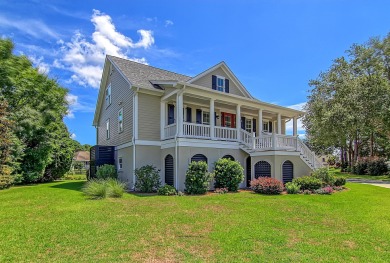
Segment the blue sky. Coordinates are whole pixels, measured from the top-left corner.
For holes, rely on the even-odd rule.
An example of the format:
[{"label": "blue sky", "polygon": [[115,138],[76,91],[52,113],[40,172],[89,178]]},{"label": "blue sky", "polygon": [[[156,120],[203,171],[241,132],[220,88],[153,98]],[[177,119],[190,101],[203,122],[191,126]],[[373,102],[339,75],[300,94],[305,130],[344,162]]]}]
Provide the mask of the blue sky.
[{"label": "blue sky", "polygon": [[265,1],[221,1],[217,0],[177,1],[70,1],[49,0],[45,1],[10,1],[0,0],[0,36],[14,39],[17,54],[23,53],[31,58],[35,65],[69,89],[70,112],[65,120],[74,137],[82,143],[95,144],[95,133],[92,122],[105,53],[125,57],[184,74],[195,75],[220,61],[224,60],[249,91],[256,97],[264,101],[299,108],[306,100],[309,88],[308,81],[329,67],[333,59],[342,55],[354,43],[363,43],[373,36],[385,36],[390,30],[390,1],[305,0]]}]

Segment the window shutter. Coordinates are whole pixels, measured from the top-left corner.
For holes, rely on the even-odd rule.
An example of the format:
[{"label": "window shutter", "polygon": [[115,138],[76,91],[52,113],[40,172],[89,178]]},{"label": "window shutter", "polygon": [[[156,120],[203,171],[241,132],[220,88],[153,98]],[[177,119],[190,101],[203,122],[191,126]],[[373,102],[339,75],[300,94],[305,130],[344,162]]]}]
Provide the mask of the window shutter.
[{"label": "window shutter", "polygon": [[225,115],[223,111],[221,114],[221,126],[224,127],[225,127]]},{"label": "window shutter", "polygon": [[245,130],[245,124],[246,118],[245,117],[241,117],[241,129]]},{"label": "window shutter", "polygon": [[201,124],[202,122],[202,110],[200,109],[196,109],[196,122],[197,124]]},{"label": "window shutter", "polygon": [[236,114],[231,114],[231,128],[236,128]]},{"label": "window shutter", "polygon": [[252,125],[253,127],[252,126],[252,131],[256,133],[257,130],[256,119],[253,119]]},{"label": "window shutter", "polygon": [[273,129],[271,120],[269,123],[269,132],[272,133]]},{"label": "window shutter", "polygon": [[218,113],[214,112],[214,124],[216,127],[217,123],[217,114]]},{"label": "window shutter", "polygon": [[229,79],[225,79],[225,92],[228,93],[229,93]]},{"label": "window shutter", "polygon": [[186,112],[186,118],[187,122],[191,123],[192,121],[192,108],[187,107]]},{"label": "window shutter", "polygon": [[172,104],[168,104],[168,125],[173,124],[175,122],[174,117],[174,112],[175,106]]},{"label": "window shutter", "polygon": [[217,77],[214,75],[212,75],[212,89],[215,90],[217,89]]}]

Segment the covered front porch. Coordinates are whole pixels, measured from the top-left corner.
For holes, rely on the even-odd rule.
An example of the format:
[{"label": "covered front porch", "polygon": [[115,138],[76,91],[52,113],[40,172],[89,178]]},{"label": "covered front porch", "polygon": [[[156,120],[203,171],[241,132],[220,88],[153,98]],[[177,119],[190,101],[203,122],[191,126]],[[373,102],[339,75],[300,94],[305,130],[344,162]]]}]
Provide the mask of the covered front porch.
[{"label": "covered front porch", "polygon": [[[247,102],[242,98],[235,99],[222,93],[214,92],[207,92],[208,98],[202,90],[185,87],[181,89],[177,89],[161,98],[161,140],[166,140],[176,138],[189,138],[205,140],[213,140],[238,142],[244,147],[249,150],[299,150],[299,141],[297,138],[297,114],[292,114],[284,108],[269,104],[262,105],[253,102],[253,100]],[[293,120],[293,135],[286,135],[286,122]]]}]

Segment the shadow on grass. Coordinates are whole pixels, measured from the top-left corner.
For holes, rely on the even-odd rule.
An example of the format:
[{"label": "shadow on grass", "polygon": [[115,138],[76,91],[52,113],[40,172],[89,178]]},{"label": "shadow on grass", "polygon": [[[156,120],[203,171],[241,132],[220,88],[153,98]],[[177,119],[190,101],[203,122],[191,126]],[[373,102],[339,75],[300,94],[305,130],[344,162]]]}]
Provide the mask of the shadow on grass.
[{"label": "shadow on grass", "polygon": [[61,183],[51,186],[51,188],[65,189],[68,190],[80,191],[81,193],[82,188],[85,183],[85,181],[77,181],[73,182],[67,182]]},{"label": "shadow on grass", "polygon": [[145,193],[130,191],[127,192],[127,193],[134,196],[139,197],[155,197],[159,195],[156,193]]}]

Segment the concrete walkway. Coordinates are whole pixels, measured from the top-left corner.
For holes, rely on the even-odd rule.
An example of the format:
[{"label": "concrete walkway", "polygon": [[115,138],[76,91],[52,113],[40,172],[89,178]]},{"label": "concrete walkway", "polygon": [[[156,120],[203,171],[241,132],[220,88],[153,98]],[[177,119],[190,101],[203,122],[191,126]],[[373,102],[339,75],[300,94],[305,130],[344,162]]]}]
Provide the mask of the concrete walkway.
[{"label": "concrete walkway", "polygon": [[390,189],[390,181],[384,181],[374,180],[356,179],[347,179],[347,182],[357,183],[368,184],[381,187],[388,188]]}]

